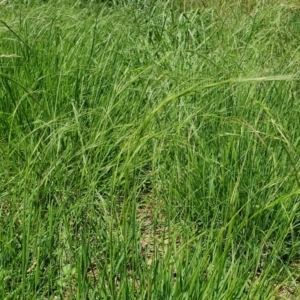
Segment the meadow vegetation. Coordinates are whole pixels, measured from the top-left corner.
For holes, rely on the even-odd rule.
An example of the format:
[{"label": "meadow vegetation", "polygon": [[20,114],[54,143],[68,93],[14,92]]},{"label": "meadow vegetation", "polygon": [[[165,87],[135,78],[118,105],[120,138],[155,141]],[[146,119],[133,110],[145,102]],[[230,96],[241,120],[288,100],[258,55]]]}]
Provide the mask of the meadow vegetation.
[{"label": "meadow vegetation", "polygon": [[300,273],[300,122],[300,5],[299,1],[186,1],[182,0],[108,1],[6,1],[0,3],[0,299],[170,299],[300,299],[299,279]]}]

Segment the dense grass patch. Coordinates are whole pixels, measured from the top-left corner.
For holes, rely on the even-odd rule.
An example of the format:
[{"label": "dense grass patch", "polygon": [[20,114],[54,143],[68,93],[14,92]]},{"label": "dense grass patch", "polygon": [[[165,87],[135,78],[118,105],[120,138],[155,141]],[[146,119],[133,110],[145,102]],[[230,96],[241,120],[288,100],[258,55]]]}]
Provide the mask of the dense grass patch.
[{"label": "dense grass patch", "polygon": [[276,299],[295,299],[300,295],[296,285],[299,278],[300,214],[299,127],[300,105],[299,75],[300,63],[300,5],[295,1],[221,1],[63,1],[0,1],[0,298],[5,299]]}]

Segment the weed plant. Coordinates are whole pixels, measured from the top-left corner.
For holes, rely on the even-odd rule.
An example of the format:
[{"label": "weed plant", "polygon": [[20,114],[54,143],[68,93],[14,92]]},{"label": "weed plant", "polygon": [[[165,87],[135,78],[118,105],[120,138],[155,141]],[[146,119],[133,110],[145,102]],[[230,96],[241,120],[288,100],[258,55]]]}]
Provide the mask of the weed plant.
[{"label": "weed plant", "polygon": [[0,299],[294,299],[298,299],[300,224],[300,150],[299,126],[300,106],[299,73],[300,67],[300,7],[297,1],[62,1],[0,1],[0,285]]}]

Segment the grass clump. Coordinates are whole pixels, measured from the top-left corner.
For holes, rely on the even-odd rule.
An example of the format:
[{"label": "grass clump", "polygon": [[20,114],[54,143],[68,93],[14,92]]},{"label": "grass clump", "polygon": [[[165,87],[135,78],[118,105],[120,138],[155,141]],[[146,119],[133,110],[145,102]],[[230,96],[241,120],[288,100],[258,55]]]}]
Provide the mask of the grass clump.
[{"label": "grass clump", "polygon": [[235,5],[220,5],[216,2],[104,1],[38,1],[34,2],[2,1],[0,25],[0,204],[0,299],[298,299],[297,285],[299,266],[299,203],[300,184],[299,161],[299,35],[299,6],[296,2],[264,3],[236,1]]}]

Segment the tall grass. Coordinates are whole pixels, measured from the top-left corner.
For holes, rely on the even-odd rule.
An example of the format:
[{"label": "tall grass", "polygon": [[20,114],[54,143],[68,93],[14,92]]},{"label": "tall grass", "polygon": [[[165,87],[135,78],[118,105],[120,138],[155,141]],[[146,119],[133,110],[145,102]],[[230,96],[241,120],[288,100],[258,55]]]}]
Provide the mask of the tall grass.
[{"label": "tall grass", "polygon": [[210,1],[63,1],[0,1],[0,241],[0,299],[297,299],[299,292],[297,285],[299,270],[299,212],[300,183],[299,160],[299,76],[300,58],[299,51],[300,7],[296,2],[250,1],[236,1],[235,5]]}]

